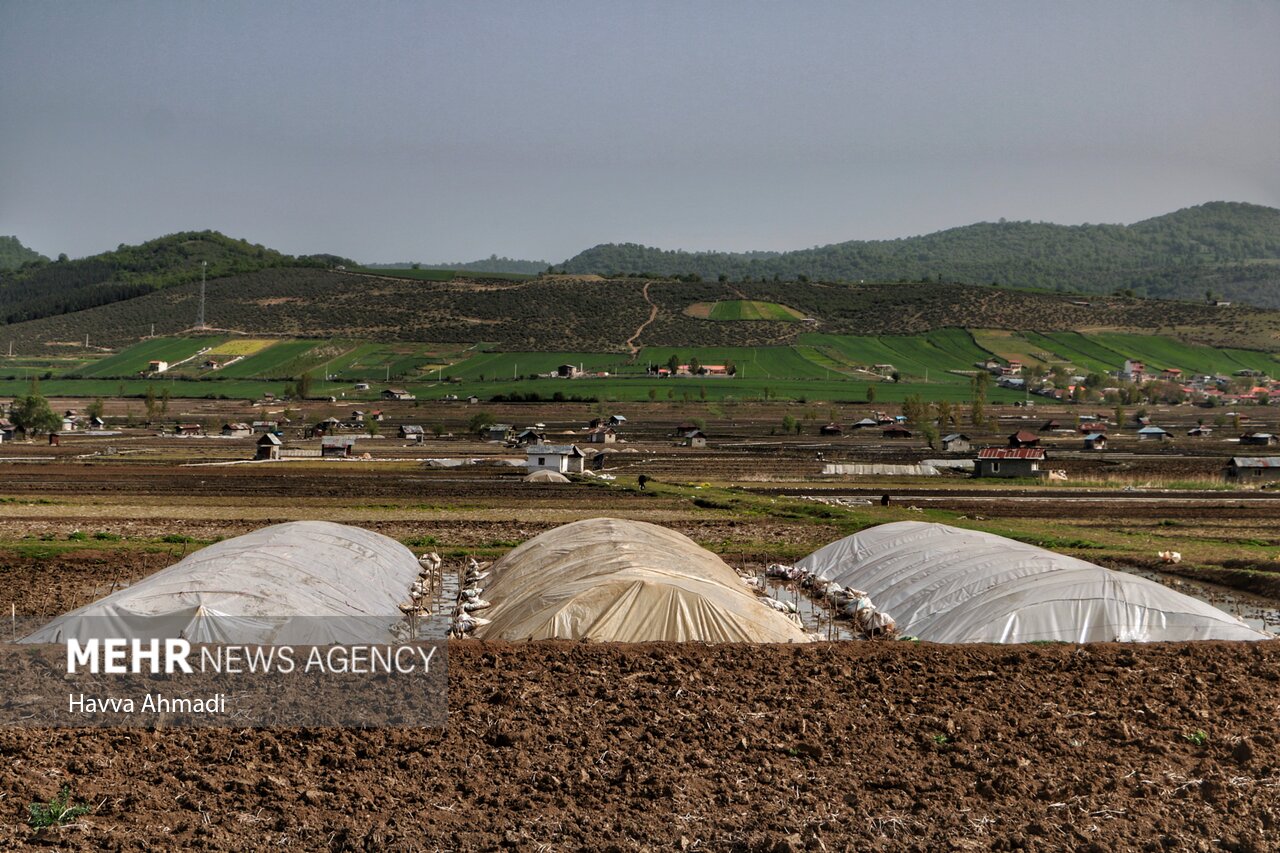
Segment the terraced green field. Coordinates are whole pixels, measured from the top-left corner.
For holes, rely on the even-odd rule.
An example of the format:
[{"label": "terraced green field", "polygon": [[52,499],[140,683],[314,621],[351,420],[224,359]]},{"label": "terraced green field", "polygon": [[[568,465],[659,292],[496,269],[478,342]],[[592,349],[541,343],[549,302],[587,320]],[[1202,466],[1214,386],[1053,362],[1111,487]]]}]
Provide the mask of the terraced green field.
[{"label": "terraced green field", "polygon": [[793,347],[691,347],[681,348],[659,347],[644,347],[637,356],[635,369],[642,373],[648,364],[665,366],[674,354],[680,364],[688,364],[694,357],[702,365],[720,365],[732,362],[737,369],[740,378],[791,379],[825,379],[829,373],[826,369],[806,358]]},{"label": "terraced green field", "polygon": [[191,337],[159,338],[144,341],[92,364],[78,371],[79,375],[89,378],[124,378],[136,376],[147,367],[150,360],[162,360],[174,364],[195,355],[203,349],[213,347],[227,339],[221,336]]},{"label": "terraced green field", "polygon": [[255,354],[235,362],[217,371],[218,378],[233,379],[273,379],[286,380],[295,377],[316,367],[318,363],[316,359],[305,359],[306,355],[321,343],[314,340],[290,340],[277,343]]},{"label": "terraced green field", "polygon": [[1141,336],[1113,333],[1098,333],[1088,336],[1112,349],[1145,362],[1149,370],[1175,367],[1194,374],[1230,374],[1242,369],[1260,369],[1273,374],[1280,365],[1273,356],[1244,350],[1224,349],[1182,343],[1166,336]]},{"label": "terraced green field", "polygon": [[[482,377],[486,379],[508,379],[518,376],[555,372],[559,365],[569,363],[580,366],[588,372],[603,372],[617,373],[628,366],[626,356],[616,353],[601,353],[487,352],[477,354],[442,369],[445,375],[461,378],[465,381],[474,381]],[[628,369],[634,370],[634,365]]]},{"label": "terraced green field", "polygon": [[760,321],[795,322],[803,319],[804,315],[794,309],[778,303],[748,300],[729,300],[711,303],[707,315],[708,319],[722,321]]},{"label": "terraced green field", "polygon": [[[177,363],[226,340],[220,336],[151,339],[93,362],[43,359],[46,393],[93,396],[144,393],[148,385],[164,384],[175,397],[252,397],[267,391],[282,393],[284,384],[307,372],[313,377],[313,394],[356,398],[376,396],[382,383],[392,381],[408,387],[426,401],[446,393],[475,394],[484,398],[511,392],[622,399],[705,397],[712,399],[774,397],[861,400],[872,383],[880,400],[898,400],[915,389],[930,399],[965,399],[975,365],[993,355],[980,341],[1006,355],[1029,354],[1048,364],[1067,363],[1086,373],[1116,371],[1127,357],[1142,360],[1151,368],[1178,367],[1187,374],[1230,374],[1245,368],[1280,375],[1280,359],[1273,353],[1187,344],[1167,336],[1102,333],[970,332],[960,329],[942,329],[918,336],[847,336],[817,333],[802,334],[794,346],[643,348],[634,360],[621,353],[483,351],[480,344],[376,343],[348,340],[283,340],[214,372],[200,369],[198,358],[168,373],[144,379],[138,375],[153,358]],[[647,373],[648,367],[666,365],[673,355],[679,363],[735,364],[737,376],[659,379]],[[35,366],[29,357],[0,358],[2,393],[22,393]],[[560,383],[523,377],[554,372],[563,363],[579,365],[589,373],[607,372],[611,376]],[[900,374],[900,383],[877,381],[868,370],[877,364],[889,364]],[[356,380],[372,383],[370,392],[353,393]]]}]

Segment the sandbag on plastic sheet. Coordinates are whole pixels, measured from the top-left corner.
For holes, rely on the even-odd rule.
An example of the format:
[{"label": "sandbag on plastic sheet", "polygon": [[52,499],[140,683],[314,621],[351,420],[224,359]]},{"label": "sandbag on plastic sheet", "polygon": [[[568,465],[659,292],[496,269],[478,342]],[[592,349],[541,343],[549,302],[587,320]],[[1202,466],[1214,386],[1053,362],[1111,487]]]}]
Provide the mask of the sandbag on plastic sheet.
[{"label": "sandbag on plastic sheet", "polygon": [[676,532],[648,523],[602,518],[577,522],[553,529],[522,544],[494,564],[484,593],[495,605],[485,614],[492,622],[475,630],[476,637],[487,639],[585,639],[620,642],[669,641],[742,642],[807,642],[802,628],[761,602],[720,558]]},{"label": "sandbag on plastic sheet", "polygon": [[370,530],[326,522],[304,521],[276,525],[206,547],[174,565],[98,601],[59,617],[22,640],[27,643],[58,643],[70,638],[186,639],[194,643],[289,644],[374,643],[389,641],[391,629],[402,616],[397,607],[416,578],[420,567],[413,553],[394,540]]},{"label": "sandbag on plastic sheet", "polygon": [[1191,640],[1207,639],[1258,640],[1267,636],[1217,608],[1149,580],[991,534],[923,522],[897,522],[874,527],[825,546],[796,564],[818,577],[867,591],[879,607],[894,616],[899,632],[935,642],[1023,642],[1053,640],[1073,642]]}]

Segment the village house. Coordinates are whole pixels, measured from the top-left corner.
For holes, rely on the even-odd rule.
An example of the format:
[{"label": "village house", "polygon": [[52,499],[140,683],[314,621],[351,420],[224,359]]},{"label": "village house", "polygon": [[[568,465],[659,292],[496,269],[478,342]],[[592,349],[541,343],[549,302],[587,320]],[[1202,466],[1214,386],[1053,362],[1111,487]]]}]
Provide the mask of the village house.
[{"label": "village house", "polygon": [[252,428],[249,424],[241,422],[230,422],[222,424],[221,435],[225,437],[242,438],[251,436],[253,432]]},{"label": "village house", "polygon": [[881,423],[874,418],[868,417],[860,420],[852,424],[850,428],[859,429],[866,427],[878,427]]},{"label": "village house", "polygon": [[1083,446],[1085,450],[1102,451],[1106,449],[1108,441],[1106,434],[1101,432],[1094,432],[1084,436],[1083,441]]},{"label": "village house", "polygon": [[1181,382],[1183,378],[1183,374],[1180,369],[1170,367],[1162,370],[1160,376],[1161,380],[1176,382]]},{"label": "village house", "polygon": [[829,423],[819,428],[819,432],[821,435],[832,436],[839,436],[843,434],[843,429],[839,423]]},{"label": "village house", "polygon": [[468,396],[467,401],[469,405],[474,405],[480,403],[480,398],[474,394]]},{"label": "village house", "polygon": [[562,364],[557,367],[555,375],[560,378],[577,378],[582,374],[582,370],[577,365],[571,364]]},{"label": "village house", "polygon": [[0,418],[0,440],[12,441],[17,427],[7,418]]},{"label": "village house", "polygon": [[382,399],[391,400],[414,400],[417,398],[406,389],[398,388],[386,388],[381,393]]},{"label": "village house", "polygon": [[586,439],[589,443],[596,444],[607,444],[616,442],[617,438],[616,431],[611,427],[606,425],[602,425],[588,431],[586,435]]},{"label": "village house", "polygon": [[1274,434],[1261,432],[1256,432],[1242,435],[1239,440],[1239,445],[1260,446],[1271,446],[1280,443],[1280,439]]},{"label": "village house", "polygon": [[203,427],[198,423],[178,423],[175,428],[175,435],[186,436],[194,436],[203,434]]},{"label": "village house", "polygon": [[1008,444],[1009,448],[1038,447],[1040,440],[1039,436],[1026,430],[1020,430],[1008,437]]},{"label": "village house", "polygon": [[526,428],[515,435],[514,440],[517,446],[537,445],[545,443],[545,435],[534,428]]},{"label": "village house", "polygon": [[1172,439],[1172,434],[1160,427],[1152,425],[1143,427],[1137,431],[1138,440],[1148,440],[1163,441]]},{"label": "village house", "polygon": [[362,424],[365,419],[365,413],[361,410],[355,410],[351,412],[351,420],[353,423]]},{"label": "village house", "polygon": [[697,449],[705,449],[707,445],[707,436],[700,430],[695,430],[685,436],[683,442],[684,446]]},{"label": "village house", "polygon": [[527,449],[527,467],[530,472],[541,470],[549,470],[561,473],[581,473],[584,469],[585,454],[574,445],[530,445]]},{"label": "village house", "polygon": [[1079,432],[1084,434],[1105,433],[1107,430],[1107,424],[1103,422],[1086,422],[1080,424],[1078,428]]},{"label": "village house", "polygon": [[1143,362],[1134,360],[1126,360],[1123,365],[1119,373],[1118,378],[1122,381],[1132,382],[1136,384],[1141,384],[1147,379],[1146,368]]},{"label": "village house", "polygon": [[276,421],[261,420],[257,420],[252,422],[251,428],[254,433],[274,433],[277,429],[278,425]]},{"label": "village house", "polygon": [[1206,437],[1212,434],[1213,428],[1200,425],[1188,430],[1186,434],[1192,437]]},{"label": "village house", "polygon": [[106,425],[104,419],[96,415],[90,417],[87,422],[87,428],[93,430],[102,430]]},{"label": "village house", "polygon": [[1044,462],[1046,458],[1045,450],[1038,447],[1012,447],[1008,448],[985,448],[979,451],[975,463],[975,477],[1000,477],[1004,478],[1027,477],[1041,477],[1040,463]]},{"label": "village house", "polygon": [[368,382],[360,381],[354,384],[353,389],[357,391],[366,391],[370,389],[370,386]]},{"label": "village house", "polygon": [[265,433],[256,441],[256,450],[255,459],[260,460],[275,460],[280,458],[280,451],[282,443],[281,439],[273,433]]},{"label": "village house", "polygon": [[350,457],[354,454],[357,436],[326,436],[321,439],[321,457]]},{"label": "village house", "polygon": [[883,429],[882,436],[887,439],[902,439],[912,437],[912,432],[904,427],[896,425]]},{"label": "village house", "polygon": [[317,423],[311,430],[311,434],[318,436],[323,436],[337,431],[341,426],[341,422],[335,417],[330,417]]},{"label": "village house", "polygon": [[492,424],[481,428],[481,436],[484,440],[505,442],[510,438],[514,430],[513,426],[509,424]]},{"label": "village house", "polygon": [[399,427],[398,434],[399,438],[420,442],[425,439],[425,430],[421,425],[404,424]]},{"label": "village house", "polygon": [[688,433],[695,431],[699,429],[698,425],[694,423],[686,421],[687,422],[682,422],[675,427],[673,434],[678,437],[686,437]]},{"label": "village house", "polygon": [[167,361],[159,360],[151,360],[148,364],[147,372],[152,373],[161,373],[166,372],[169,368],[169,364]]},{"label": "village house", "polygon": [[1234,457],[1229,461],[1225,472],[1227,479],[1243,483],[1248,482],[1256,483],[1275,482],[1280,481],[1280,457]]},{"label": "village house", "polygon": [[968,453],[971,449],[971,440],[967,435],[960,433],[952,433],[941,438],[941,449],[943,452],[956,453]]}]

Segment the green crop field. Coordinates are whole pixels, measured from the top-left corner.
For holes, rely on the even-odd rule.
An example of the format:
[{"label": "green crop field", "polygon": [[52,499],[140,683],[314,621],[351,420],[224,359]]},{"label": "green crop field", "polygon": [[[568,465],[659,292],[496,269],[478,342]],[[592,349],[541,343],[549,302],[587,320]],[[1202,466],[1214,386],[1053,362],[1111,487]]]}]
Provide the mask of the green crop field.
[{"label": "green crop field", "polygon": [[[708,319],[722,321],[767,321],[794,322],[803,319],[804,315],[788,306],[772,302],[745,300],[728,300],[709,304],[709,310],[706,315]],[[699,313],[692,316],[701,316]]]},{"label": "green crop field", "polygon": [[990,353],[978,347],[967,331],[956,329],[942,329],[922,335],[864,337],[811,333],[800,336],[802,344],[822,349],[832,349],[853,364],[869,369],[876,364],[891,364],[905,378],[945,384],[968,384],[968,377],[956,375],[953,371],[973,371],[975,362],[980,362],[990,357]]},{"label": "green crop field", "polygon": [[[1166,336],[1143,336],[1115,333],[1096,333],[1089,336],[1108,347],[1145,362],[1149,371],[1170,367],[1176,367],[1194,374],[1230,374],[1245,368],[1255,369],[1254,364],[1265,364],[1265,354],[1241,350],[1223,349],[1182,343]],[[1272,358],[1270,372],[1274,372],[1276,363]]]},{"label": "green crop field", "polygon": [[217,377],[228,379],[246,379],[250,378],[271,379],[287,379],[295,377],[314,368],[319,362],[314,359],[307,359],[303,357],[322,343],[314,340],[292,340],[277,343],[255,354],[242,359],[216,371]]},{"label": "green crop field", "polygon": [[1024,332],[1024,337],[1033,344],[1069,362],[1081,370],[1103,374],[1118,370],[1122,366],[1125,356],[1080,333],[1074,332],[1060,332],[1046,333]]},{"label": "green crop field", "polygon": [[173,365],[195,355],[203,349],[213,347],[225,341],[225,337],[214,336],[210,337],[193,337],[159,338],[144,341],[127,349],[96,362],[78,372],[86,378],[134,377],[147,368],[149,360],[163,360]]},{"label": "green crop field", "polygon": [[826,378],[827,370],[807,359],[792,347],[644,347],[637,356],[636,363],[639,372],[644,372],[647,365],[666,366],[673,354],[681,364],[688,364],[691,358],[696,358],[702,365],[717,365],[732,362],[738,372],[739,378],[790,379],[815,379]]},{"label": "green crop field", "polygon": [[[45,393],[86,396],[142,394],[150,384],[181,397],[255,397],[266,391],[283,393],[285,383],[310,372],[313,395],[372,400],[380,388],[355,394],[350,384],[361,379],[374,384],[393,381],[416,392],[421,399],[473,393],[483,398],[510,393],[629,399],[703,397],[710,399],[770,397],[859,400],[873,384],[879,399],[893,402],[915,391],[930,399],[966,399],[973,366],[993,354],[978,344],[982,340],[1005,355],[1028,354],[1051,364],[1068,363],[1085,372],[1112,372],[1128,357],[1145,361],[1150,368],[1177,367],[1185,372],[1229,374],[1244,368],[1280,374],[1280,360],[1272,353],[1186,344],[1166,336],[1107,333],[970,332],[960,329],[940,329],[925,334],[904,336],[860,336],[806,333],[795,346],[645,347],[634,359],[616,352],[485,352],[479,344],[377,343],[346,340],[283,340],[217,371],[200,370],[198,358],[168,373],[143,379],[137,376],[150,359],[178,362],[225,340],[221,337],[183,337],[149,340],[93,362],[48,357],[0,359],[0,386],[6,393],[21,393],[32,374],[45,376]],[[737,376],[657,379],[647,368],[666,365],[673,355],[680,364],[734,364]],[[563,363],[579,365],[587,372],[611,375],[563,382],[525,377],[552,373]],[[863,371],[877,364],[892,364],[901,382],[879,382]],[[993,400],[1006,392],[994,388]]]},{"label": "green crop field", "polygon": [[444,375],[468,380],[487,379],[505,379],[532,374],[552,373],[562,364],[569,363],[580,366],[588,372],[604,372],[617,373],[627,367],[627,356],[617,353],[583,353],[563,352],[555,353],[533,352],[482,352],[442,369]]}]

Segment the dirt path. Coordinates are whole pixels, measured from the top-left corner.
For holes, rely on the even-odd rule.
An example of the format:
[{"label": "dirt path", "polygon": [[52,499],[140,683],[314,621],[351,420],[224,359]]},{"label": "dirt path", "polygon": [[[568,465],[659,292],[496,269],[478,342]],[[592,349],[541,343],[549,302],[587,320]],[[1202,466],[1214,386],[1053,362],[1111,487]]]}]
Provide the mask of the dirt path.
[{"label": "dirt path", "polygon": [[656,318],[659,310],[657,304],[653,302],[649,295],[649,283],[647,282],[643,285],[642,294],[651,307],[650,314],[648,318],[638,327],[632,336],[628,338],[625,344],[628,348],[630,352],[632,360],[637,356],[640,348],[635,342],[647,326],[651,324]]}]

